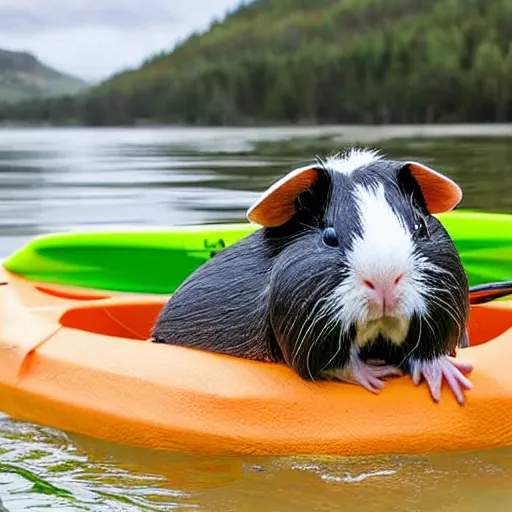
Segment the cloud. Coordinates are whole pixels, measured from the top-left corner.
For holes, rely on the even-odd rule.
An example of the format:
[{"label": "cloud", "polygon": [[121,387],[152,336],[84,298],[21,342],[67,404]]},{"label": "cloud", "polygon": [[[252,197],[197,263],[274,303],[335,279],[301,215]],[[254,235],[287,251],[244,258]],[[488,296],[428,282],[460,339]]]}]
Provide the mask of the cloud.
[{"label": "cloud", "polygon": [[66,29],[71,25],[75,27],[123,27],[130,28],[165,23],[171,23],[176,20],[171,2],[165,3],[155,0],[146,0],[144,4],[137,4],[132,1],[128,2],[123,0],[110,0],[94,3],[89,1],[79,0],[72,2],[61,0],[46,0],[35,6],[33,1],[24,0],[20,1],[2,0],[0,4],[1,15],[0,20],[0,31],[4,32],[29,33],[34,30],[53,30]]},{"label": "cloud", "polygon": [[183,39],[193,31],[205,29],[213,18],[222,18],[227,10],[237,5],[240,0],[146,0],[142,2],[138,0],[48,0],[41,2],[30,0],[0,0],[0,48],[32,52],[45,63],[58,69],[92,81],[103,79],[120,70],[137,66],[146,58],[162,50],[169,50],[179,39]]}]

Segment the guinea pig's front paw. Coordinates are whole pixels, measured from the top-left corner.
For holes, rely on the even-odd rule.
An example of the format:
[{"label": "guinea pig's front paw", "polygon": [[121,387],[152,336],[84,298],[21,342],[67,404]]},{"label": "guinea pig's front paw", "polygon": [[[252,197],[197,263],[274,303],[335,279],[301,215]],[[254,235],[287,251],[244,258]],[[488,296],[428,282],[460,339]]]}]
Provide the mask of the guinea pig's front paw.
[{"label": "guinea pig's front paw", "polygon": [[384,383],[381,379],[389,377],[400,376],[404,374],[401,370],[393,366],[382,364],[371,364],[364,362],[358,357],[354,356],[345,368],[326,371],[325,373],[332,378],[360,385],[372,393],[378,393],[384,387]]},{"label": "guinea pig's front paw", "polygon": [[431,360],[425,360],[411,359],[410,364],[410,371],[412,379],[415,385],[419,384],[423,375],[429,387],[430,393],[435,402],[439,402],[441,397],[441,388],[443,377],[445,378],[449,386],[456,398],[459,404],[463,405],[464,399],[463,388],[468,390],[472,388],[472,383],[464,376],[462,372],[470,373],[473,368],[471,364],[457,361],[450,357],[446,356],[442,356]]}]

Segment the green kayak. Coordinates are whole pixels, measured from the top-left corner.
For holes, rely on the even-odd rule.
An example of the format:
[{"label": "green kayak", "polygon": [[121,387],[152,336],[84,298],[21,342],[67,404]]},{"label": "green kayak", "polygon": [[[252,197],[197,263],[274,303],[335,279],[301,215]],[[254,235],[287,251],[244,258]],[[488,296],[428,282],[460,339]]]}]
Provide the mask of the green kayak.
[{"label": "green kayak", "polygon": [[[260,228],[250,223],[185,226],[145,230],[57,233],[35,238],[3,262],[7,270],[35,281],[107,290],[159,294],[171,294],[189,274],[219,251]],[[472,286],[491,282],[512,280],[512,215],[462,210],[437,215],[454,240],[470,280]]]}]

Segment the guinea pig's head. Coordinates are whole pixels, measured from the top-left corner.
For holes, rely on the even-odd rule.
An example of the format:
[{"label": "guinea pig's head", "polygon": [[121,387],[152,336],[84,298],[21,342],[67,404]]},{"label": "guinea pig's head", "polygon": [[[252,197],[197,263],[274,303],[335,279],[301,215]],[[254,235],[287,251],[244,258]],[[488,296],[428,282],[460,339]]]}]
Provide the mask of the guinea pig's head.
[{"label": "guinea pig's head", "polygon": [[445,176],[420,163],[388,160],[373,150],[353,149],[291,172],[272,185],[246,213],[250,221],[264,226],[266,242],[274,259],[271,278],[271,314],[282,336],[290,339],[290,351],[298,353],[302,347],[322,344],[321,338],[349,336],[362,345],[380,335],[397,344],[404,342],[413,324],[422,320],[434,338],[450,336],[458,341],[463,334],[468,311],[468,281],[457,251],[450,237],[434,214],[451,211],[460,201],[462,194],[458,185]]}]

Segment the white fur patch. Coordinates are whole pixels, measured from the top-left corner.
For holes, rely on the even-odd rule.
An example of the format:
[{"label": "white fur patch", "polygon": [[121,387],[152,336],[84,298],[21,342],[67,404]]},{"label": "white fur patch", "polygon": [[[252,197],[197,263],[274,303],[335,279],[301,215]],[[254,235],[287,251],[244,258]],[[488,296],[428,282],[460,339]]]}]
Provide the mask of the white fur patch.
[{"label": "white fur patch", "polygon": [[377,150],[351,148],[345,152],[337,154],[326,159],[324,166],[334,171],[349,175],[361,166],[371,164],[371,163],[381,159],[382,157]]},{"label": "white fur patch", "polygon": [[[334,291],[333,298],[339,311],[337,315],[342,325],[347,326],[355,322],[357,329],[356,344],[363,345],[375,339],[379,333],[396,343],[402,343],[408,331],[410,317],[414,313],[425,314],[427,306],[423,294],[423,277],[419,266],[420,262],[413,253],[414,246],[410,233],[403,223],[402,219],[396,216],[385,197],[383,184],[381,184],[373,188],[358,186],[355,191],[355,201],[360,213],[362,232],[362,236],[355,238],[351,249],[347,255],[348,272],[342,284]],[[392,317],[380,317],[371,312],[369,297],[371,291],[363,282],[385,278],[393,281],[398,276],[403,276],[396,287],[397,309]]]}]

